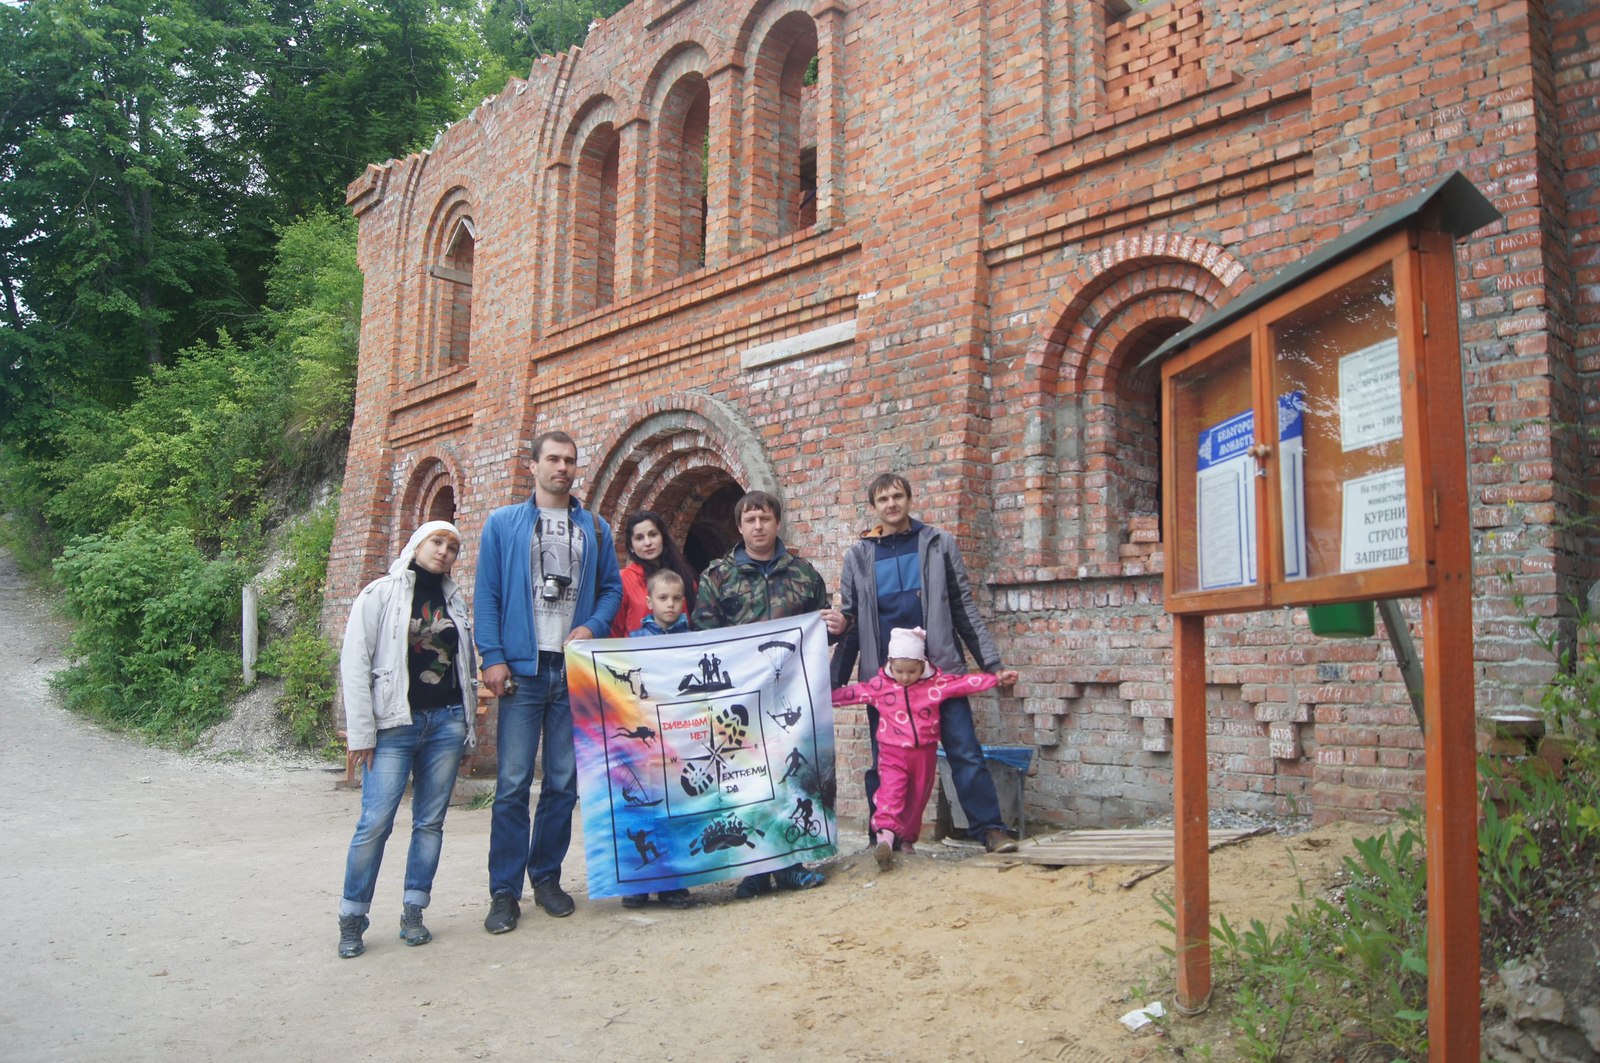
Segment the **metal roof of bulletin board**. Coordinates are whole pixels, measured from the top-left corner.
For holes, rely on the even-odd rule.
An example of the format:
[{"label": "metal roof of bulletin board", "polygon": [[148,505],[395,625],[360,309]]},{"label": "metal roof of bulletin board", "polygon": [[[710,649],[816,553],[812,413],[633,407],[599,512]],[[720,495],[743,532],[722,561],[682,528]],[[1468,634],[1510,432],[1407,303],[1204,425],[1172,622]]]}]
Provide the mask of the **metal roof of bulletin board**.
[{"label": "metal roof of bulletin board", "polygon": [[1460,239],[1503,217],[1490,201],[1457,170],[1417,195],[1378,214],[1367,223],[1329,243],[1311,255],[1287,267],[1268,280],[1254,286],[1237,299],[1171,337],[1141,362],[1139,368],[1150,367],[1249,313],[1310,276],[1329,267],[1398,230],[1408,227],[1420,216],[1428,215],[1430,226]]}]

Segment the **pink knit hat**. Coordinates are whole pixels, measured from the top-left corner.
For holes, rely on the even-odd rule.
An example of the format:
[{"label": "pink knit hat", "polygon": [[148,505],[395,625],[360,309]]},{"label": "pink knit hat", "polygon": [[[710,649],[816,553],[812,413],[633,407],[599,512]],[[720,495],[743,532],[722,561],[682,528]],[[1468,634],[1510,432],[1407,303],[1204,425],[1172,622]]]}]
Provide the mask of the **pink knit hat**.
[{"label": "pink knit hat", "polygon": [[932,675],[932,670],[927,664],[925,650],[926,632],[922,627],[914,628],[895,628],[891,629],[886,659],[905,659],[924,661],[923,677]]}]

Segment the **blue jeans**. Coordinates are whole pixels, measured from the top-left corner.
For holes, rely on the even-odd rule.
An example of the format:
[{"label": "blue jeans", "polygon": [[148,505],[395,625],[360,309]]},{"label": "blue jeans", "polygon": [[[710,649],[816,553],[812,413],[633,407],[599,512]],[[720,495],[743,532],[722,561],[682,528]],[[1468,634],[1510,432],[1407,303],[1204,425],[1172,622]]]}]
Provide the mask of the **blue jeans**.
[{"label": "blue jeans", "polygon": [[945,751],[957,797],[968,820],[970,837],[981,839],[988,829],[1004,829],[997,793],[983,756],[981,744],[976,733],[971,707],[967,698],[961,697],[944,701],[940,707],[940,739]]},{"label": "blue jeans", "polygon": [[[568,696],[564,660],[560,653],[541,652],[537,676],[517,676],[517,693],[499,699],[497,781],[492,816],[488,866],[491,892],[522,896],[524,876],[533,885],[550,878],[559,881],[561,866],[571,841],[571,819],[577,800],[576,768],[572,718]],[[544,747],[543,780],[530,834],[530,798],[535,762],[542,739]]]},{"label": "blue jeans", "polygon": [[348,852],[340,915],[365,915],[371,906],[385,845],[409,780],[414,776],[412,812],[413,823],[405,875],[404,902],[427,907],[442,848],[443,823],[462,756],[467,732],[463,705],[412,712],[412,724],[379,730],[371,766],[363,769],[361,814]]}]

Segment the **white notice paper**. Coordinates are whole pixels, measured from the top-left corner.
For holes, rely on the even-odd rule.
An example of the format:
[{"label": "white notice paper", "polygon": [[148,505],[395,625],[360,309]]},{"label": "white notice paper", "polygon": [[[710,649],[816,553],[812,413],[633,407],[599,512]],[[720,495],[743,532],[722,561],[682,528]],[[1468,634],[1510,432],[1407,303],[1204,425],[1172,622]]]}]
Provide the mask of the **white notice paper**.
[{"label": "white notice paper", "polygon": [[1348,572],[1405,564],[1409,559],[1405,472],[1403,466],[1345,481],[1343,492],[1342,570]]},{"label": "white notice paper", "polygon": [[1339,400],[1341,443],[1345,452],[1369,447],[1401,437],[1403,430],[1398,339],[1390,338],[1344,356],[1339,361]]}]

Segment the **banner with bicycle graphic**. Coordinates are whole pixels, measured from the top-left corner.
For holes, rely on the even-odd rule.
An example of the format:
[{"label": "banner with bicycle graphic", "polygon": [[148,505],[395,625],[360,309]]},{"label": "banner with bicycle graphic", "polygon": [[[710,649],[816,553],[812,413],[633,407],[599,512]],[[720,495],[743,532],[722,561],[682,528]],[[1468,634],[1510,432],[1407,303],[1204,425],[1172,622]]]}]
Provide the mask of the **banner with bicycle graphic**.
[{"label": "banner with bicycle graphic", "polygon": [[596,897],[655,892],[725,880],[826,857],[836,852],[834,748],[826,631],[819,612],[799,617],[679,635],[572,642],[566,648],[568,684],[573,716],[589,895]]}]

